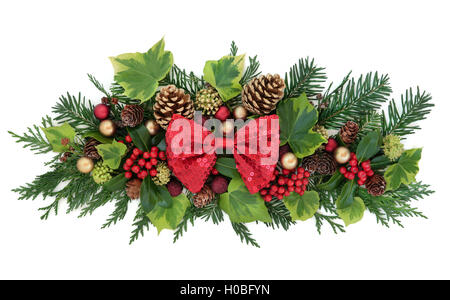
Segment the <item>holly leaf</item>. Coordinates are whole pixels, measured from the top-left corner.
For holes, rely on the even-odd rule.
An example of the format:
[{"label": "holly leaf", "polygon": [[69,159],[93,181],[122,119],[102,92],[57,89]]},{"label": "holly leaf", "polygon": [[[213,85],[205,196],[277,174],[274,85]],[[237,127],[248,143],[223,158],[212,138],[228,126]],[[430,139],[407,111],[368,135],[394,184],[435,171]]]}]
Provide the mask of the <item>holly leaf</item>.
[{"label": "holly leaf", "polygon": [[113,66],[115,74],[114,80],[124,88],[124,94],[128,97],[134,99],[138,99],[144,102],[149,100],[155,93],[158,86],[158,82],[166,76],[173,64],[173,56],[171,52],[164,50],[165,44],[164,39],[160,39],[151,49],[144,53],[127,53],[119,55],[115,57],[110,57],[110,60]]},{"label": "holly leaf", "polygon": [[238,83],[242,77],[244,68],[244,61],[245,55],[238,56],[223,56],[220,60],[216,61],[211,60],[206,62],[203,72],[205,81],[212,85],[218,92],[222,100],[226,101],[238,95],[242,91],[242,86]]},{"label": "holly leaf", "polygon": [[345,208],[339,209],[337,209],[337,213],[339,216],[344,222],[346,226],[353,224],[358,222],[363,218],[365,210],[365,205],[362,199],[358,197],[354,197],[351,205]]},{"label": "holly leaf", "polygon": [[155,205],[154,207],[147,215],[151,222],[158,230],[158,234],[164,229],[175,229],[181,221],[185,214],[186,210],[191,204],[189,200],[185,194],[181,194],[178,196],[173,198],[173,204],[170,208],[163,207],[159,205]]},{"label": "holly leaf", "polygon": [[233,178],[228,187],[228,193],[220,194],[219,204],[220,208],[228,214],[232,222],[243,223],[252,222],[258,220],[264,222],[272,222],[271,218],[265,205],[264,201],[258,193],[252,194],[251,195],[241,178]]},{"label": "holly leaf", "polygon": [[355,180],[351,180],[344,184],[341,193],[336,201],[336,207],[339,209],[344,209],[349,207],[353,204],[354,198],[354,194],[357,187]]},{"label": "holly leaf", "polygon": [[318,112],[309,102],[304,92],[300,97],[285,99],[278,105],[277,112],[280,122],[280,146],[288,143],[298,158],[301,158],[313,154],[318,147],[327,140],[320,134],[313,131],[312,128],[316,124],[318,117]]},{"label": "holly leaf", "polygon": [[153,210],[157,206],[165,208],[170,208],[173,204],[173,199],[165,186],[156,185],[153,181],[149,175],[143,181],[141,185],[140,196],[141,203],[143,208],[146,213],[148,213]]},{"label": "holly leaf", "polygon": [[384,175],[386,182],[386,190],[395,190],[400,187],[401,183],[407,185],[415,181],[415,177],[419,170],[418,164],[421,158],[421,154],[422,150],[421,148],[406,150],[401,156],[398,163],[391,165],[387,168]]},{"label": "holly leaf", "polygon": [[68,151],[70,146],[69,144],[73,142],[76,132],[67,122],[62,125],[53,127],[41,128],[43,131],[48,141],[51,145],[54,152],[64,152]]},{"label": "holly leaf", "polygon": [[120,143],[115,140],[110,144],[101,144],[96,146],[96,148],[98,152],[102,158],[105,164],[114,170],[118,168],[119,168],[122,157],[125,155],[127,149],[126,145]]},{"label": "holly leaf", "polygon": [[332,191],[336,189],[341,183],[345,178],[340,172],[335,172],[332,176],[327,182],[317,185],[317,188],[322,189],[328,191]]},{"label": "holly leaf", "polygon": [[125,172],[114,177],[104,184],[103,187],[106,190],[110,192],[112,192],[125,189],[128,179],[125,176]]},{"label": "holly leaf", "polygon": [[221,174],[228,177],[233,178],[240,178],[240,175],[236,167],[236,163],[234,158],[223,157],[216,159],[215,169]]},{"label": "holly leaf", "polygon": [[291,218],[294,220],[299,220],[304,221],[314,216],[319,208],[319,196],[317,192],[313,191],[307,191],[301,196],[296,193],[292,193],[288,196],[283,199],[286,207],[290,212]]},{"label": "holly leaf", "polygon": [[378,130],[376,131],[372,131],[362,138],[358,145],[356,152],[356,155],[360,163],[361,162],[367,160],[374,156],[376,154],[377,154],[380,149],[380,148],[382,141],[381,136],[379,131]]}]

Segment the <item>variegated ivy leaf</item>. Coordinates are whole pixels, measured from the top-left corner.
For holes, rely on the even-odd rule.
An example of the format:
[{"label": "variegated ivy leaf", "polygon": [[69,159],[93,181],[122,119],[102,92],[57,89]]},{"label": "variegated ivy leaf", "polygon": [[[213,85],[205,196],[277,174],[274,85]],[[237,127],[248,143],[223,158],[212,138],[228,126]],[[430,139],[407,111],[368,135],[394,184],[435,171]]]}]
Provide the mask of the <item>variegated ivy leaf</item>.
[{"label": "variegated ivy leaf", "polygon": [[305,93],[302,95],[296,98],[291,98],[283,100],[278,106],[277,111],[280,121],[280,144],[284,146],[287,142],[297,157],[301,158],[313,154],[318,147],[327,140],[320,134],[313,131],[312,128],[316,124],[318,117],[318,112],[309,102]]},{"label": "variegated ivy leaf", "polygon": [[319,196],[317,192],[313,191],[307,191],[301,196],[296,193],[292,193],[288,196],[283,199],[286,207],[290,212],[291,218],[294,220],[299,220],[304,221],[314,216],[319,208]]},{"label": "variegated ivy leaf", "polygon": [[52,147],[53,151],[58,152],[64,152],[68,151],[70,146],[69,144],[73,142],[76,132],[67,122],[62,125],[53,127],[42,128],[47,139]]},{"label": "variegated ivy leaf", "polygon": [[338,207],[337,212],[339,216],[344,222],[346,226],[357,223],[358,222],[363,218],[365,210],[365,205],[363,201],[360,197],[354,197],[351,205],[345,208],[339,209]]},{"label": "variegated ivy leaf", "polygon": [[205,81],[212,85],[218,92],[223,101],[226,101],[238,95],[242,91],[242,86],[238,83],[242,77],[244,68],[244,61],[245,55],[238,56],[225,56],[217,61],[207,61],[203,70]]},{"label": "variegated ivy leaf", "polygon": [[114,170],[118,168],[119,168],[122,157],[125,155],[127,148],[125,144],[117,142],[115,139],[111,144],[101,144],[95,147],[102,158],[105,164]]},{"label": "variegated ivy leaf", "polygon": [[134,99],[138,99],[144,102],[149,100],[155,93],[158,86],[158,82],[166,76],[173,64],[173,57],[171,51],[164,51],[164,39],[162,39],[151,48],[151,49],[144,53],[128,53],[119,55],[115,57],[110,57],[114,70],[115,74],[114,78],[125,90],[124,94],[128,97]]},{"label": "variegated ivy leaf", "polygon": [[189,200],[185,194],[181,194],[178,196],[173,198],[173,204],[170,208],[166,208],[158,205],[155,205],[153,209],[147,214],[151,222],[157,229],[159,234],[163,229],[175,229],[178,225],[182,219],[185,214],[186,210],[191,204]]},{"label": "variegated ivy leaf", "polygon": [[416,149],[411,149],[404,152],[399,159],[398,163],[392,165],[387,168],[384,175],[386,182],[386,190],[395,190],[400,187],[401,183],[407,185],[415,181],[415,177],[419,170],[418,164],[421,158],[421,154],[422,150],[420,147]]}]

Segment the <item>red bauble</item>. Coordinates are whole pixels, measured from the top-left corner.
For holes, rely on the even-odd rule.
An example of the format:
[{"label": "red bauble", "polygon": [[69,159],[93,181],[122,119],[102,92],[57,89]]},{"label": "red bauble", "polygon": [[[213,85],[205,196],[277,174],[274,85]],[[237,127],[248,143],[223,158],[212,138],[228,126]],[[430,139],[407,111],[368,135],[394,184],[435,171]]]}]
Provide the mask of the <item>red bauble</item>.
[{"label": "red bauble", "polygon": [[221,106],[217,112],[216,111],[215,118],[218,119],[223,122],[224,121],[229,118],[231,114],[229,110],[226,106]]},{"label": "red bauble", "polygon": [[109,116],[110,110],[109,106],[108,106],[104,104],[98,104],[94,109],[94,114],[97,119],[102,120],[106,119]]},{"label": "red bauble", "polygon": [[179,181],[175,180],[171,180],[167,185],[167,188],[169,192],[172,197],[175,197],[181,194],[183,189],[182,185]]},{"label": "red bauble", "polygon": [[226,192],[228,188],[228,182],[224,177],[220,176],[216,176],[213,180],[211,184],[211,188],[213,192],[217,194],[221,194]]},{"label": "red bauble", "polygon": [[332,138],[330,138],[329,137],[328,142],[325,147],[325,149],[326,151],[331,153],[332,152],[338,147],[338,144],[336,140]]}]

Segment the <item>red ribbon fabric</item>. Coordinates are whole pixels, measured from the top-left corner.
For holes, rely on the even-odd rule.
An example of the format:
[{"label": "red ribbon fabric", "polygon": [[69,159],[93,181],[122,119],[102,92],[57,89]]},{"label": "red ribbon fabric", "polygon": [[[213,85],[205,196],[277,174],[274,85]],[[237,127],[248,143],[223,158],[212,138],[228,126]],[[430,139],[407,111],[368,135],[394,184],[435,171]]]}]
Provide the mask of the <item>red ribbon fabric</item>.
[{"label": "red ribbon fabric", "polygon": [[[199,192],[210,174],[217,158],[215,151],[215,140],[211,140],[211,132],[200,125],[179,115],[174,115],[167,129],[166,138],[168,164],[174,175],[193,193]],[[236,131],[233,152],[237,169],[251,194],[256,193],[270,182],[272,176],[278,160],[279,138],[279,126],[273,126],[272,120],[278,120],[277,114],[258,118],[252,125],[257,127],[252,130],[248,124]],[[181,124],[174,125],[174,120],[182,120]],[[201,136],[195,136],[194,132],[201,132]],[[211,147],[201,147],[205,142]],[[185,128],[190,129],[188,133]]]}]

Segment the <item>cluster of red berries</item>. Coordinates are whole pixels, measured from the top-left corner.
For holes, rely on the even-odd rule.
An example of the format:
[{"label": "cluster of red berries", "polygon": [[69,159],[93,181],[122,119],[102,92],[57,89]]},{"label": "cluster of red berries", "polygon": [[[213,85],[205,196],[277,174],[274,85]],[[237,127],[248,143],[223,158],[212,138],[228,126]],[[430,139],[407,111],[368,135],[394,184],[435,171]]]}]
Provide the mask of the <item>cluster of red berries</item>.
[{"label": "cluster of red berries", "polygon": [[292,170],[282,169],[282,171],[275,170],[272,176],[271,181],[266,187],[260,190],[260,194],[266,202],[269,202],[275,197],[281,200],[285,197],[289,196],[293,192],[303,195],[307,188],[309,181],[310,173],[303,168],[300,167]]},{"label": "cluster of red berries", "polygon": [[367,179],[372,176],[374,175],[374,171],[371,169],[370,160],[365,161],[360,164],[360,166],[358,166],[358,161],[355,153],[352,152],[350,155],[350,159],[347,167],[344,166],[340,168],[340,173],[344,175],[344,177],[350,180],[354,180],[356,176],[359,177],[357,181],[359,185],[364,185]]},{"label": "cluster of red berries", "polygon": [[[158,159],[164,161],[167,159],[164,151],[160,151],[159,147],[153,146],[150,152],[144,152],[138,148],[134,148],[130,157],[124,162],[123,168],[126,172],[124,173],[126,178],[130,179],[134,176],[142,180],[149,175],[153,177],[157,176],[158,172],[156,169],[156,165],[158,164]],[[125,139],[128,143],[132,142],[131,137],[128,135]]]}]

